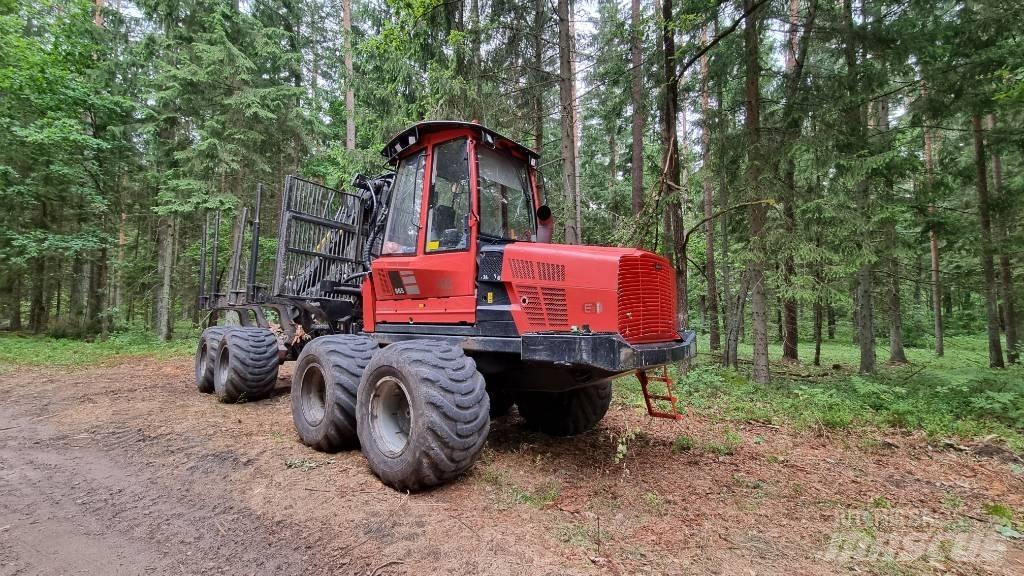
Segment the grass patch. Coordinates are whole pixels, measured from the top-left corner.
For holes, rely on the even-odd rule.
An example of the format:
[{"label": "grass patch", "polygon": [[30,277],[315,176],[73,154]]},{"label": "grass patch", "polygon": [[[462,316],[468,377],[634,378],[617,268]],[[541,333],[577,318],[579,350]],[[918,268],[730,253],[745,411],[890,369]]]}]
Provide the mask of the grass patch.
[{"label": "grass patch", "polygon": [[646,492],[641,496],[641,500],[647,508],[656,513],[660,513],[664,510],[666,502],[664,498],[655,492]]},{"label": "grass patch", "polygon": [[704,444],[704,449],[709,452],[721,456],[729,456],[734,455],[737,449],[742,445],[743,441],[742,437],[735,430],[728,430],[721,439],[709,441]]},{"label": "grass patch", "polygon": [[689,451],[694,447],[694,440],[690,436],[684,435],[679,435],[673,440],[672,447],[672,451],[677,453]]},{"label": "grass patch", "polygon": [[187,358],[195,353],[198,333],[191,331],[178,331],[174,340],[160,343],[152,334],[142,331],[127,331],[113,334],[108,339],[91,341],[41,336],[34,336],[11,333],[0,334],[0,372],[5,372],[17,366],[81,367],[99,364],[121,357],[144,356],[160,359]]},{"label": "grass patch", "polygon": [[593,551],[598,549],[601,542],[608,540],[609,534],[603,529],[599,529],[595,526],[591,526],[578,522],[574,522],[569,524],[564,524],[556,527],[555,532],[556,538],[565,544],[583,549],[589,551]]},{"label": "grass patch", "polygon": [[[880,366],[877,374],[866,376],[855,374],[860,354],[856,346],[839,340],[823,343],[821,368],[808,365],[784,366],[773,365],[773,383],[763,386],[750,382],[747,372],[722,368],[707,352],[707,341],[704,337],[697,346],[701,354],[685,379],[676,379],[676,394],[686,402],[687,412],[716,421],[752,421],[789,425],[805,429],[887,429],[922,430],[931,438],[976,438],[993,435],[1003,439],[1012,451],[1024,453],[1024,367],[1016,366],[1000,370],[988,369],[985,337],[954,336],[946,339],[946,356],[938,359],[929,348],[907,348],[910,366]],[[618,400],[635,407],[644,407],[642,391],[634,376],[616,380],[615,387]],[[750,346],[741,346],[740,358],[750,358]],[[769,348],[773,359],[782,354],[778,346]],[[712,451],[727,451],[723,445],[712,447]],[[809,346],[804,344],[806,358]]]},{"label": "grass patch", "polygon": [[498,508],[506,509],[516,505],[524,505],[538,509],[543,508],[555,501],[560,493],[560,484],[555,481],[548,482],[533,490],[526,489],[518,485],[510,478],[509,474],[493,465],[488,465],[479,471],[479,479],[486,484],[490,485],[496,490],[498,498]]}]

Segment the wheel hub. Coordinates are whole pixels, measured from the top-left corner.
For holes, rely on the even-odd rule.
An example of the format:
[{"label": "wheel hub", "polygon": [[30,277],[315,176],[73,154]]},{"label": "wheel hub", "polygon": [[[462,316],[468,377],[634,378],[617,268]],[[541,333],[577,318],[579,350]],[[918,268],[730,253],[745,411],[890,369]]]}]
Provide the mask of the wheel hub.
[{"label": "wheel hub", "polygon": [[301,403],[303,416],[310,425],[317,426],[323,421],[326,411],[326,387],[323,373],[319,366],[309,365],[303,374],[301,392]]},{"label": "wheel hub", "polygon": [[379,380],[370,401],[370,418],[372,432],[380,447],[384,453],[390,456],[396,456],[402,453],[408,444],[413,415],[407,392],[402,382],[393,376],[385,376]]}]

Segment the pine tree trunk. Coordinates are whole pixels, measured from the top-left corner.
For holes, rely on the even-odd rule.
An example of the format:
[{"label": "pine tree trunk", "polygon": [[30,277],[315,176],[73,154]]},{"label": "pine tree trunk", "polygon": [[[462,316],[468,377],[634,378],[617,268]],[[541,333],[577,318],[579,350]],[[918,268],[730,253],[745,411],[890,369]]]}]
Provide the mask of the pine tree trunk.
[{"label": "pine tree trunk", "polygon": [[22,302],[22,298],[23,272],[19,271],[12,281],[10,293],[10,315],[9,328],[13,331],[22,330],[22,316],[21,312]]},{"label": "pine tree trunk", "polygon": [[[937,228],[934,222],[929,226],[930,260],[931,270],[935,354],[939,357],[944,356],[944,346],[942,296],[942,291],[940,269],[940,259]],[[933,134],[927,127],[924,131],[924,141],[926,172],[926,181],[929,188],[929,194],[933,193],[934,183]],[[928,209],[929,216],[934,217],[935,209],[934,205],[930,205]]]},{"label": "pine tree trunk", "polygon": [[346,71],[345,87],[346,117],[346,150],[355,150],[356,146],[355,133],[355,111],[353,69],[353,58],[351,36],[352,31],[351,22],[351,0],[342,0],[343,8],[344,59],[344,64]]},{"label": "pine tree trunk", "polygon": [[[749,207],[750,235],[753,256],[748,269],[752,294],[753,369],[752,374],[753,380],[760,384],[767,384],[770,380],[767,325],[767,299],[764,274],[764,267],[767,259],[766,232],[767,207],[763,204],[754,204]],[[760,107],[760,46],[757,14],[751,14],[744,23],[745,55],[746,66],[745,107],[745,120],[746,144],[748,151],[748,165],[745,184],[754,198],[761,198]],[[751,11],[754,7],[754,0],[744,0],[744,11]]]},{"label": "pine tree trunk", "polygon": [[661,196],[667,200],[666,237],[666,247],[673,257],[676,271],[676,285],[678,326],[689,326],[687,277],[688,268],[683,245],[685,232],[682,216],[682,198],[680,155],[677,120],[678,112],[678,83],[676,78],[677,64],[675,54],[675,30],[672,25],[673,19],[673,0],[664,0],[662,4],[662,35],[664,84],[665,90],[663,116],[663,144],[666,155],[666,172]]},{"label": "pine tree trunk", "polygon": [[631,168],[632,190],[631,201],[634,214],[640,214],[644,207],[644,192],[643,183],[644,177],[643,136],[645,120],[644,110],[643,69],[642,43],[643,37],[641,26],[641,5],[640,0],[632,0],[631,7],[631,69],[632,83],[631,90],[632,118],[631,135],[632,139],[631,148]]},{"label": "pine tree trunk", "polygon": [[161,280],[156,299],[156,316],[155,327],[158,337],[162,342],[171,339],[171,287],[173,275],[174,247],[175,240],[174,236],[175,230],[174,219],[171,215],[161,219],[159,235],[158,270]]},{"label": "pine tree trunk", "polygon": [[[1006,341],[1006,354],[1008,363],[1015,364],[1019,362],[1017,325],[1017,321],[1014,297],[1013,275],[1007,240],[1009,234],[1006,216],[996,218],[996,231],[1000,248],[999,253],[1000,279],[1000,295],[1002,300],[1003,322]],[[1000,200],[1003,196],[1003,181],[1001,156],[997,153],[992,154],[994,196]],[[996,118],[994,114],[989,114],[989,130],[995,130]]]},{"label": "pine tree trunk", "polygon": [[85,323],[86,313],[86,301],[88,293],[88,279],[86,263],[81,255],[77,255],[72,259],[69,292],[69,301],[67,311],[67,324],[73,333],[80,333]]},{"label": "pine tree trunk", "polygon": [[[701,59],[700,65],[701,85],[701,106],[704,125],[702,129],[702,171],[703,213],[707,221],[705,225],[706,247],[705,255],[706,265],[705,271],[707,279],[707,300],[706,304],[707,324],[709,328],[709,348],[713,351],[721,349],[719,318],[719,308],[715,260],[715,223],[711,218],[714,213],[711,160],[711,135],[710,124],[711,120],[709,55],[705,54]],[[711,27],[707,26],[704,33],[705,43],[711,42]]]},{"label": "pine tree trunk", "polygon": [[[543,29],[546,18],[544,0],[535,0],[535,6],[533,28],[533,68],[532,73],[534,87],[541,87],[543,64],[543,44],[542,39]],[[544,122],[546,114],[544,108],[543,89],[536,88],[533,95],[534,123],[534,148],[537,153],[543,155],[544,143]],[[546,201],[544,181],[538,170],[536,181],[537,194],[542,203]]]},{"label": "pine tree trunk", "polygon": [[[859,269],[856,276],[854,316],[856,340],[860,350],[859,372],[863,374],[873,373],[876,369],[875,340],[873,325],[873,263],[870,257],[872,252],[871,235],[865,229],[860,232],[860,246],[864,262]],[[846,80],[848,93],[851,99],[856,99],[860,88],[858,81],[858,56],[852,9],[852,0],[843,0],[843,19],[844,53],[847,70]],[[852,106],[847,113],[847,127],[850,131],[848,152],[852,155],[860,154],[864,147],[864,127],[863,112],[860,106]],[[862,180],[854,186],[854,194],[859,213],[866,219],[865,227],[870,228],[870,190],[866,181]]]},{"label": "pine tree trunk", "polygon": [[582,237],[580,223],[578,188],[579,183],[577,171],[578,157],[576,142],[575,93],[573,67],[573,39],[570,19],[569,0],[558,0],[557,6],[559,25],[559,52],[560,74],[559,89],[561,113],[561,127],[562,175],[565,198],[565,209],[567,213],[564,226],[565,244],[580,244]]},{"label": "pine tree trunk", "polygon": [[[722,298],[725,304],[723,308],[724,314],[722,324],[728,340],[728,328],[731,324],[735,315],[732,294],[732,275],[729,257],[729,225],[730,217],[729,213],[724,213],[720,218],[722,285]],[[726,170],[719,170],[719,206],[729,206],[729,193]],[[720,80],[716,85],[716,118],[723,118],[724,82]],[[719,25],[720,11],[716,11],[714,22],[714,33],[719,35]],[[729,367],[727,353],[723,350],[723,365]]]},{"label": "pine tree trunk", "polygon": [[749,293],[750,283],[750,273],[744,273],[738,291],[727,305],[732,311],[727,323],[725,343],[722,355],[722,362],[724,367],[738,368],[738,345],[742,337],[746,301]]},{"label": "pine tree trunk", "polygon": [[992,368],[1002,368],[1002,345],[999,338],[999,316],[996,299],[995,270],[992,241],[992,221],[988,206],[988,171],[985,159],[985,143],[984,130],[981,124],[981,116],[976,115],[971,117],[971,122],[974,128],[974,144],[975,166],[977,170],[978,204],[978,215],[981,225],[981,267],[984,280],[985,309],[988,331],[988,365]]},{"label": "pine tree trunk", "polygon": [[978,207],[982,244],[981,260],[984,282],[984,292],[988,337],[989,365],[993,368],[1003,368],[1004,364],[1000,335],[999,315],[997,305],[997,292],[994,263],[994,250],[988,192],[984,136],[981,115],[972,115],[977,181]]},{"label": "pine tree trunk", "polygon": [[[900,271],[899,260],[894,255],[890,259],[890,282],[888,303],[889,309],[890,353],[889,364],[904,364],[908,363],[904,349],[902,332],[903,328],[902,320]],[[896,235],[895,225],[889,230],[892,237]]]},{"label": "pine tree trunk", "polygon": [[815,302],[813,309],[814,319],[814,336],[815,348],[813,362],[813,366],[820,366],[821,349],[822,343],[823,307],[820,302]]},{"label": "pine tree trunk", "polygon": [[40,255],[34,259],[32,267],[32,274],[33,280],[30,301],[29,330],[36,334],[40,333],[45,330],[48,324],[48,314],[46,296],[48,294],[46,257]]},{"label": "pine tree trunk", "polygon": [[123,271],[125,266],[126,228],[127,213],[122,210],[118,229],[117,260],[113,275],[113,299],[112,297],[113,308],[117,310],[118,318],[124,318],[124,275]]},{"label": "pine tree trunk", "polygon": [[[798,67],[798,59],[801,59],[800,51],[799,18],[799,0],[789,0],[789,36],[785,62],[785,68],[787,76],[787,109],[789,113],[785,119],[787,125],[786,138],[791,141],[796,140],[800,134],[800,125],[798,117],[792,112],[792,101],[796,98]],[[789,294],[784,299],[782,307],[782,361],[798,362],[798,312],[796,298]],[[796,201],[796,168],[792,155],[788,154],[784,162],[784,175],[783,227],[790,242],[795,241],[796,218],[794,205]],[[785,289],[790,289],[795,272],[795,260],[792,247],[788,245],[783,258],[782,273],[782,282]],[[811,8],[810,22],[813,17],[816,2]]]}]

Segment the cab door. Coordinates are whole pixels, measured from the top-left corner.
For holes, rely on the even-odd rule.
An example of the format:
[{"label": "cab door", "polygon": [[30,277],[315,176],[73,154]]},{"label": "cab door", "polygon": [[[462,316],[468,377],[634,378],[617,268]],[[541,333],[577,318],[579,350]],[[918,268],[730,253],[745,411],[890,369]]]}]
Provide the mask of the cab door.
[{"label": "cab door", "polygon": [[475,250],[478,219],[473,208],[476,204],[476,163],[472,161],[475,143],[466,133],[449,131],[433,135],[424,150],[403,159],[399,164],[381,256],[374,261],[372,267],[377,303],[375,313],[376,322],[398,323],[473,324],[476,318]]}]

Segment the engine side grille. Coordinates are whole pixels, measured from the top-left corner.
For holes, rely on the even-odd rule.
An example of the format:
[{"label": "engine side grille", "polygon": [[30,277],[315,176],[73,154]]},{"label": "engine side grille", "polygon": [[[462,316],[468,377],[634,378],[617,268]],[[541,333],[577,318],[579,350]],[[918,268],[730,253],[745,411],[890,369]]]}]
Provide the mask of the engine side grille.
[{"label": "engine side grille", "polygon": [[568,328],[568,319],[566,297],[565,290],[560,288],[541,287],[541,289],[547,321],[551,328],[560,329]]},{"label": "engine side grille", "polygon": [[618,277],[618,325],[620,334],[627,342],[638,343],[674,340],[678,338],[676,323],[676,294],[673,270],[664,259],[650,254],[644,254],[639,256],[624,256],[620,258]]},{"label": "engine side grille", "polygon": [[533,326],[541,327],[545,326],[544,306],[540,297],[540,293],[538,287],[528,286],[520,286],[518,290],[522,299],[522,310],[526,313],[528,322]]},{"label": "engine side grille", "polygon": [[512,258],[514,259],[510,259],[510,267],[513,279],[522,279],[531,280],[535,279],[534,269],[532,261]]},{"label": "engine side grille", "polygon": [[521,299],[521,305],[531,326],[542,329],[568,329],[568,319],[566,295],[565,290],[560,288],[529,286],[519,286],[517,290]]},{"label": "engine side grille", "polygon": [[538,264],[539,279],[543,281],[561,282],[565,280],[565,266],[560,264],[555,264],[540,262]]}]

